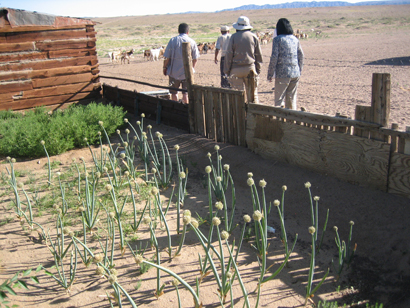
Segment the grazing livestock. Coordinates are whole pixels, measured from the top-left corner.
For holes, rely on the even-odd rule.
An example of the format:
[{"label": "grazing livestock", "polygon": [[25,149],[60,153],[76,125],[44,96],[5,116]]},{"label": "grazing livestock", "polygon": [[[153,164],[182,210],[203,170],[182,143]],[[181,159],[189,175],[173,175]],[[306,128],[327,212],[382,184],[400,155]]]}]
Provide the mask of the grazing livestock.
[{"label": "grazing livestock", "polygon": [[209,47],[208,43],[205,43],[202,50],[204,54],[207,54]]},{"label": "grazing livestock", "polygon": [[161,48],[153,49],[150,50],[151,56],[151,61],[155,61],[159,60],[160,57],[163,56],[164,52],[164,48],[162,46]]},{"label": "grazing livestock", "polygon": [[131,50],[127,52],[123,52],[121,55],[121,64],[125,63],[125,61],[128,61],[128,65],[130,62],[130,58],[133,53],[134,53],[134,49],[131,49]]},{"label": "grazing livestock", "polygon": [[210,51],[215,50],[216,42],[215,42],[208,44],[208,50],[212,50]]},{"label": "grazing livestock", "polygon": [[109,61],[112,62],[113,62],[113,52],[109,52],[107,53],[108,55]]},{"label": "grazing livestock", "polygon": [[147,61],[151,59],[151,54],[150,50],[144,50],[143,55],[144,55],[144,59],[146,58]]},{"label": "grazing livestock", "polygon": [[121,58],[122,52],[120,51],[113,51],[112,54],[111,62],[114,63],[114,62],[118,63]]}]

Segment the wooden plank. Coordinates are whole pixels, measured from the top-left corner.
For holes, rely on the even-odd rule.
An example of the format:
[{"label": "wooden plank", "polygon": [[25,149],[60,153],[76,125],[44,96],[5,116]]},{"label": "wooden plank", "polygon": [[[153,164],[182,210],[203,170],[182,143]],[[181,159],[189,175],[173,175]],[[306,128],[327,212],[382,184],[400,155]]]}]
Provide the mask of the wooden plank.
[{"label": "wooden plank", "polygon": [[265,140],[269,141],[268,140],[263,138],[259,138],[256,136],[256,132],[255,132],[258,121],[256,118],[262,116],[252,113],[248,112],[246,116],[247,116],[246,121],[246,143],[248,148],[252,150],[253,150],[258,148],[258,143],[254,144],[254,140],[260,140],[258,139]]},{"label": "wooden plank", "polygon": [[86,92],[82,93],[64,95],[61,95],[28,99],[17,100],[12,102],[5,102],[7,103],[0,102],[0,110],[10,110],[8,109],[17,110],[22,110],[36,107],[41,106],[45,106],[59,104],[64,104],[70,102],[77,101],[82,99],[93,98],[100,98],[99,92]]},{"label": "wooden plank", "polygon": [[28,51],[32,51],[36,50],[35,44],[32,42],[25,42],[21,43],[4,43],[0,44],[0,52],[11,52]]},{"label": "wooden plank", "polygon": [[205,104],[205,115],[206,119],[205,124],[206,122],[206,134],[207,138],[211,139],[215,139],[214,125],[213,98],[213,92],[211,91],[206,91],[205,93],[205,97],[206,99],[204,100]]},{"label": "wooden plank", "polygon": [[256,138],[269,141],[277,142],[281,142],[284,134],[281,125],[281,121],[267,116],[257,115],[255,119],[254,137]]},{"label": "wooden plank", "polygon": [[4,82],[0,83],[0,94],[9,93],[13,92],[14,93],[22,91],[31,90],[33,89],[33,86],[31,80],[27,80],[29,81],[16,81]]},{"label": "wooden plank", "polygon": [[35,42],[36,49],[44,51],[56,50],[65,49],[81,49],[95,47],[96,45],[96,39],[91,38],[88,38],[84,39],[79,39],[55,41],[49,41]]},{"label": "wooden plank", "polygon": [[[398,138],[397,136],[390,136],[391,140],[390,141],[391,146],[390,147],[390,152],[392,153],[397,152]],[[398,124],[396,123],[392,123],[392,127],[391,125],[392,130],[397,130],[398,128]]]},{"label": "wooden plank", "polygon": [[233,143],[232,128],[232,110],[231,106],[233,99],[234,94],[228,94],[227,96],[226,113],[227,117],[226,118],[226,132],[227,130],[226,138],[226,142],[231,143]]},{"label": "wooden plank", "polygon": [[237,135],[237,121],[236,106],[235,108],[236,103],[236,99],[237,95],[235,94],[231,94],[230,97],[230,102],[229,106],[231,114],[230,123],[230,133],[231,139],[230,143],[236,145],[238,144]]},{"label": "wooden plank", "polygon": [[[348,131],[348,127],[346,126],[340,126],[342,127],[337,126],[336,128],[335,126],[335,131],[342,133],[347,133]],[[347,117],[347,116],[339,114],[341,113],[336,113],[336,118],[341,118],[346,119]]]},{"label": "wooden plank", "polygon": [[[372,83],[372,91],[371,114],[372,122],[379,124],[383,127],[389,127],[390,107],[390,91],[391,85],[390,78],[390,74],[384,74],[374,73]],[[377,140],[386,141],[386,136],[377,132],[371,132],[369,137]]]},{"label": "wooden plank", "polygon": [[214,111],[215,117],[214,116],[215,123],[214,121],[215,137],[215,142],[223,142],[223,125],[222,110],[221,93],[214,93],[213,97],[214,99],[213,103],[214,105]]},{"label": "wooden plank", "polygon": [[381,125],[373,123],[359,121],[350,119],[338,118],[326,115],[310,113],[301,111],[294,110],[272,106],[257,104],[248,104],[248,112],[252,112],[256,114],[263,114],[271,116],[275,116],[279,118],[286,118],[287,120],[298,121],[311,125],[317,125],[340,126],[351,126],[366,129],[374,129],[378,130]]},{"label": "wooden plank", "polygon": [[222,107],[223,125],[223,129],[224,127],[223,134],[223,138],[224,142],[229,142],[229,107],[228,109],[229,103],[229,95],[226,93],[222,93]]},{"label": "wooden plank", "polygon": [[204,101],[203,95],[203,91],[199,90],[194,90],[195,96],[195,105],[194,109],[195,113],[195,123],[196,133],[202,136],[204,135],[205,129],[203,113],[204,113],[203,108],[203,99]]},{"label": "wooden plank", "polygon": [[78,57],[93,56],[97,55],[96,48],[89,48],[85,49],[65,49],[52,51],[48,51],[48,55],[50,59],[58,58],[63,57]]},{"label": "wooden plank", "polygon": [[13,62],[21,61],[34,60],[47,59],[47,56],[48,58],[47,52],[31,51],[33,52],[28,52],[10,53],[6,53],[0,54],[0,62],[10,62],[15,61]]},{"label": "wooden plank", "polygon": [[89,82],[85,82],[83,83],[71,84],[48,87],[37,89],[23,91],[21,99],[28,99],[40,97],[45,97],[58,95],[73,94],[81,92],[89,92],[98,89],[100,86],[100,84]]},{"label": "wooden plank", "polygon": [[195,84],[192,85],[193,89],[204,91],[211,91],[215,93],[236,94],[244,93],[244,91],[235,90],[231,89],[221,88],[209,86],[203,86]]},{"label": "wooden plank", "polygon": [[98,63],[98,60],[96,56],[89,56],[85,57],[69,58],[43,60],[26,62],[10,63],[0,63],[0,71],[17,71],[30,69],[33,70],[40,70],[58,68],[65,67],[78,66],[89,65],[93,65],[94,62]]},{"label": "wooden plank", "polygon": [[[371,106],[368,106],[356,105],[355,114],[355,119],[359,121],[370,122],[371,122]],[[354,135],[360,137],[369,138],[369,130],[354,127]]]},{"label": "wooden plank", "polygon": [[51,77],[47,78],[35,79],[32,80],[33,88],[38,88],[54,86],[60,85],[71,84],[89,82],[94,82],[92,81],[96,79],[95,78],[91,73],[86,73],[82,74],[75,74],[60,76]]},{"label": "wooden plank", "polygon": [[410,155],[403,154],[399,153],[392,153],[391,158],[391,162],[390,166],[388,192],[410,198]]},{"label": "wooden plank", "polygon": [[7,43],[20,43],[30,41],[58,40],[63,40],[77,38],[82,38],[87,37],[88,33],[87,33],[85,28],[80,29],[76,29],[56,30],[46,31],[16,32],[6,33],[6,39]]},{"label": "wooden plank", "polygon": [[[339,133],[319,130],[277,121],[277,128],[282,130],[283,134],[281,138],[277,136],[275,141],[264,140],[254,137],[248,145],[251,149],[262,156],[279,160],[284,161],[293,165],[331,175],[343,180],[357,184],[365,185],[385,191],[387,186],[387,172],[390,148],[387,143],[377,141]],[[248,141],[251,137],[252,136],[248,136]]]},{"label": "wooden plank", "polygon": [[186,82],[188,94],[189,112],[190,118],[189,116],[190,126],[190,132],[195,132],[195,116],[194,116],[197,111],[195,111],[196,105],[194,102],[194,98],[195,96],[193,87],[192,87],[195,83],[194,72],[192,62],[192,58],[190,44],[189,42],[182,42],[182,56]]},{"label": "wooden plank", "polygon": [[243,95],[237,95],[237,100],[236,104],[237,108],[237,113],[238,141],[238,145],[241,146],[246,146],[246,106],[245,102],[244,97]]},{"label": "wooden plank", "polygon": [[75,66],[59,68],[55,68],[39,70],[31,70],[31,69],[20,71],[0,71],[0,80],[11,80],[35,78],[46,78],[56,76],[66,75],[73,74],[79,74],[92,71],[90,65],[83,65],[81,66]]}]

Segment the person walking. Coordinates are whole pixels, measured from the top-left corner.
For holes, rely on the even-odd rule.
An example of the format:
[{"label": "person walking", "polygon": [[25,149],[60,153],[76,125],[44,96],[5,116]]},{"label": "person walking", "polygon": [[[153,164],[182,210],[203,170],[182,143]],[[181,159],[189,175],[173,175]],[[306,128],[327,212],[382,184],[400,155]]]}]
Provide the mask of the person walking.
[{"label": "person walking", "polygon": [[273,40],[272,47],[272,52],[269,65],[267,78],[271,83],[274,77],[275,79],[275,106],[281,106],[290,109],[296,110],[297,106],[297,89],[303,66],[304,54],[300,42],[293,34],[293,30],[288,19],[282,18],[278,20],[276,27],[277,35]]},{"label": "person walking", "polygon": [[[169,86],[174,88],[178,88],[182,85],[182,89],[187,89],[185,73],[183,62],[182,46],[185,41],[190,43],[192,59],[192,67],[194,68],[198,60],[199,56],[199,51],[196,43],[193,39],[188,36],[189,32],[189,26],[185,23],[181,23],[178,28],[179,35],[171,38],[165,50],[164,54],[163,73],[165,76],[169,75]],[[174,90],[170,90],[172,100],[178,101],[178,91]],[[182,101],[184,104],[188,104],[188,96],[186,92],[182,92]]]},{"label": "person walking", "polygon": [[220,65],[221,83],[221,87],[224,88],[230,88],[230,85],[228,81],[227,76],[224,72],[224,66],[226,51],[231,35],[229,34],[229,30],[230,30],[228,26],[223,26],[220,28],[221,34],[217,40],[215,48],[215,64],[218,64],[218,55],[220,50],[221,52]]},{"label": "person walking", "polygon": [[249,89],[249,80],[253,77],[255,86],[254,93],[247,93],[248,102],[258,103],[257,87],[258,77],[261,71],[262,57],[261,47],[258,38],[250,30],[253,28],[250,24],[249,18],[245,16],[240,16],[237,21],[232,27],[236,29],[236,33],[232,34],[226,51],[224,67],[224,72],[228,77],[229,82],[233,88],[240,90]]}]

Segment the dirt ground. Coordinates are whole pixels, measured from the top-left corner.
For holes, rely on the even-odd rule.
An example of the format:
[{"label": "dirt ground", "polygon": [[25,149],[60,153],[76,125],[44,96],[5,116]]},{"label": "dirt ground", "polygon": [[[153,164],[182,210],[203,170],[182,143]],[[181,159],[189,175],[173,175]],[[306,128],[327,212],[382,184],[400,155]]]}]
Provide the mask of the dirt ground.
[{"label": "dirt ground", "polygon": [[[310,211],[309,194],[303,183],[312,182],[312,196],[320,196],[319,222],[322,227],[328,208],[330,215],[322,250],[317,257],[316,279],[320,277],[337,257],[333,226],[338,226],[341,238],[347,240],[349,221],[354,221],[353,242],[357,244],[357,250],[350,268],[346,270],[339,281],[334,281],[335,273],[332,269],[330,275],[313,299],[316,303],[320,300],[332,300],[364,307],[365,302],[384,303],[384,307],[410,308],[410,203],[409,199],[350,184],[328,176],[308,171],[275,161],[264,159],[247,149],[227,144],[219,144],[224,163],[229,164],[235,184],[237,203],[235,222],[241,223],[243,214],[252,214],[251,196],[246,181],[248,172],[252,172],[256,182],[264,178],[268,184],[266,194],[268,203],[281,198],[281,185],[287,185],[285,204],[286,229],[291,241],[297,233],[299,237],[289,264],[276,278],[263,286],[260,307],[303,307],[310,255]],[[298,104],[311,112],[333,115],[337,113],[353,117],[355,105],[370,105],[372,73],[391,73],[391,123],[398,123],[403,131],[409,125],[410,111],[409,55],[410,33],[400,29],[395,32],[379,35],[361,33],[347,37],[302,40],[302,46],[306,59],[298,93]],[[86,267],[81,264],[78,268],[78,277],[69,295],[42,271],[38,275],[41,284],[29,283],[29,290],[16,289],[18,295],[11,298],[12,303],[24,307],[110,307],[105,294],[111,290],[109,282],[94,275],[95,266]],[[17,271],[43,264],[50,272],[53,259],[47,247],[38,241],[38,236],[23,230],[10,208],[11,192],[5,194],[5,185],[1,185],[0,281],[10,277]],[[207,212],[207,196],[204,168],[210,163],[205,154],[211,152],[215,160],[214,142],[186,132],[148,121],[153,127],[153,131],[160,131],[171,149],[177,143],[184,161],[189,170],[185,208],[204,217]],[[156,285],[156,272],[153,268],[141,276],[128,249],[124,256],[116,255],[115,260],[119,281],[140,307],[178,307],[177,296],[168,274],[162,274],[162,281],[167,283],[164,295],[157,299],[153,296]],[[101,75],[122,77],[167,86],[167,79],[161,75],[162,62],[147,62],[138,54],[129,65],[111,64],[104,58],[100,59]],[[162,251],[163,265],[179,274],[193,287],[199,274],[198,253],[203,255],[203,251],[193,234],[189,233],[180,257],[167,261],[166,254]],[[255,305],[258,270],[257,258],[249,243],[245,242],[238,260],[238,265],[250,296],[251,308]],[[213,63],[214,53],[201,56],[196,69],[195,80],[198,84],[219,86],[218,66]],[[45,159],[26,161],[17,161],[15,169],[28,172],[21,180],[35,177],[34,184],[46,180]],[[88,167],[93,166],[89,149],[77,149],[50,159],[60,163],[52,172],[64,172],[74,159],[84,158]],[[261,103],[271,104],[273,100],[272,84],[266,80],[271,45],[263,45],[264,62],[259,89]],[[215,278],[210,274],[200,286],[200,299],[205,307],[219,307]],[[283,259],[283,247],[277,233],[273,233],[269,241],[269,265],[274,264],[270,271],[275,270]],[[101,78],[102,82],[140,91],[150,91],[158,89]],[[37,221],[53,230],[55,214],[44,213]],[[234,287],[235,307],[243,307],[242,293],[236,280]],[[193,307],[192,296],[180,286],[183,307]],[[176,210],[173,202],[168,217],[171,229],[175,229]],[[275,211],[271,213],[268,225],[279,230],[279,220]],[[144,226],[137,234],[145,240],[148,232]],[[165,242],[165,232],[159,232],[160,244]],[[173,233],[173,246],[178,244],[178,236]],[[90,241],[91,247],[98,249],[98,242]],[[208,226],[202,225],[201,230],[207,234]],[[0,172],[5,172],[5,164],[0,164]],[[171,193],[168,189],[163,194],[165,199]],[[232,236],[238,239],[238,227]],[[139,119],[128,117],[132,123]],[[149,251],[147,256],[152,256],[155,251]]]},{"label": "dirt ground", "polygon": [[[409,79],[410,57],[408,53],[408,47],[410,43],[410,33],[406,30],[398,30],[393,33],[389,33],[377,35],[373,33],[362,33],[347,37],[325,38],[310,38],[301,42],[305,57],[304,66],[298,89],[298,108],[303,106],[310,112],[335,116],[336,112],[354,119],[355,105],[371,106],[372,78],[373,73],[389,73],[391,77],[391,106],[390,123],[399,123],[399,130],[405,130],[405,126],[410,126],[410,83]],[[168,86],[168,78],[162,75],[162,61],[153,62],[144,60],[143,55],[135,55],[129,65],[111,64],[106,57],[100,59],[101,76],[115,76],[158,85]],[[195,71],[195,83],[202,85],[215,86],[220,86],[219,65],[214,64],[214,52],[209,52],[200,56]],[[271,49],[271,44],[262,46],[264,64],[260,75],[258,91],[261,104],[274,105],[274,83],[267,82],[267,71],[270,59]],[[154,91],[159,89],[131,83],[101,78],[101,82],[112,85],[117,85],[121,88],[140,91]]]}]

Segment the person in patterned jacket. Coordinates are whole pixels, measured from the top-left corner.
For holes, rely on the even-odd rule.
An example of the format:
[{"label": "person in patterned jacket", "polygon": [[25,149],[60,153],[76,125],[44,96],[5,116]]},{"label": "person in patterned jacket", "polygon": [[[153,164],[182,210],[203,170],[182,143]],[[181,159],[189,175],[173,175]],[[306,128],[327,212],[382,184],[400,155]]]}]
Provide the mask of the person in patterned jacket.
[{"label": "person in patterned jacket", "polygon": [[288,19],[282,18],[278,20],[276,27],[277,35],[273,40],[272,47],[272,52],[269,65],[267,78],[271,83],[274,77],[275,79],[275,106],[281,106],[290,109],[296,110],[297,106],[297,89],[303,66],[304,54],[299,41],[293,34],[293,30]]}]

